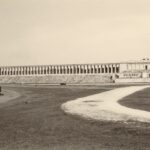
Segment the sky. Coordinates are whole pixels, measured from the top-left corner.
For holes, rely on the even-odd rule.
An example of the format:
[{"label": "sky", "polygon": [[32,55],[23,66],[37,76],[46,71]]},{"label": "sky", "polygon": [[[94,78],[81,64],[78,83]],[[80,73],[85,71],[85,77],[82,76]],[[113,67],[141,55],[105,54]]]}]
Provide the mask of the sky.
[{"label": "sky", "polygon": [[150,0],[0,0],[0,21],[1,19],[0,28],[0,65],[33,65],[56,64],[69,64],[92,63],[119,62],[131,60],[140,60],[146,57],[150,58]]}]

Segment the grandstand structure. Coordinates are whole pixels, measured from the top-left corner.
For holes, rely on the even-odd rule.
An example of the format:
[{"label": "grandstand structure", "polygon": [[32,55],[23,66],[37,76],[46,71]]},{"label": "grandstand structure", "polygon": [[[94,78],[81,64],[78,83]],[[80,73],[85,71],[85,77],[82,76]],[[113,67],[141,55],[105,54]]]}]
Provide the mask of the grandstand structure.
[{"label": "grandstand structure", "polygon": [[0,69],[0,83],[18,83],[39,84],[63,84],[61,83],[68,84],[98,84],[102,83],[123,82],[150,82],[150,60],[148,59],[143,59],[139,61],[132,61],[115,63],[85,64],[76,64],[56,65],[24,66],[1,66]]}]

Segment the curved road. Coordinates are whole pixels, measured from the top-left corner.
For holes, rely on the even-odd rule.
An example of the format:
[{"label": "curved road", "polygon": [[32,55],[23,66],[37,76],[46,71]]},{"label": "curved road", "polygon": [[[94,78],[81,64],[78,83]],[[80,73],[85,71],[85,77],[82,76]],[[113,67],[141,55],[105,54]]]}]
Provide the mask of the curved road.
[{"label": "curved road", "polygon": [[145,122],[150,122],[150,112],[136,109],[129,108],[121,105],[117,102],[121,99],[133,93],[144,89],[150,87],[150,86],[132,86],[130,87],[125,87],[116,89],[98,94],[82,98],[77,99],[72,101],[67,102],[62,105],[62,109],[67,113],[68,113],[81,116],[90,119],[102,120],[106,120],[110,121],[112,120],[115,121],[126,121],[131,120]]}]

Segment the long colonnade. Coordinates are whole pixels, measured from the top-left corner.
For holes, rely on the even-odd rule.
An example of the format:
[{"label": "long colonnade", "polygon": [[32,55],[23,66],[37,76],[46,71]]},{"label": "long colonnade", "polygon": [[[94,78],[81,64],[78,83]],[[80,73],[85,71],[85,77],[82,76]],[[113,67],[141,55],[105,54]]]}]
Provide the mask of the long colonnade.
[{"label": "long colonnade", "polygon": [[115,63],[116,64],[89,64],[71,65],[52,65],[34,66],[14,66],[4,67],[0,67],[0,73],[1,77],[3,75],[42,75],[59,74],[57,75],[66,74],[101,74],[112,74],[119,73],[120,69],[120,65]]}]

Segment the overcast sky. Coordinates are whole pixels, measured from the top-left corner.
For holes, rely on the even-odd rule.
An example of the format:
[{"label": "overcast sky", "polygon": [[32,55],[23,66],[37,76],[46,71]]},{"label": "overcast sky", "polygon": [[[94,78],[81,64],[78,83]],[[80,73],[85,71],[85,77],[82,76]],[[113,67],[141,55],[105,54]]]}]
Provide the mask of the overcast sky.
[{"label": "overcast sky", "polygon": [[114,62],[132,60],[138,60],[146,57],[150,57],[150,0],[0,0],[0,65],[24,65],[47,64],[54,64],[85,63],[91,63]]}]

